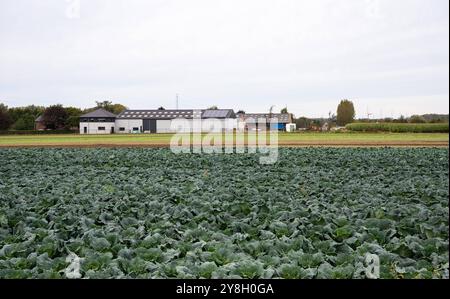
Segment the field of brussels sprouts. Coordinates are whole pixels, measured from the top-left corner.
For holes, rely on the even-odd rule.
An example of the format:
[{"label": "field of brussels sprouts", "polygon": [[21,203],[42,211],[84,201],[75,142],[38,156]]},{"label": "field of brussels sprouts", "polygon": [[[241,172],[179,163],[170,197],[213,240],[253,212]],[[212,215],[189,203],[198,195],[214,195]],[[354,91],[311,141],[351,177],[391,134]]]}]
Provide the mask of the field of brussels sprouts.
[{"label": "field of brussels sprouts", "polygon": [[278,164],[260,166],[257,155],[175,155],[167,149],[104,149],[0,149],[0,278],[63,278],[70,277],[93,278],[366,278],[366,253],[375,254],[380,258],[380,278],[448,278],[449,256],[449,239],[448,148],[426,148],[281,148]]}]

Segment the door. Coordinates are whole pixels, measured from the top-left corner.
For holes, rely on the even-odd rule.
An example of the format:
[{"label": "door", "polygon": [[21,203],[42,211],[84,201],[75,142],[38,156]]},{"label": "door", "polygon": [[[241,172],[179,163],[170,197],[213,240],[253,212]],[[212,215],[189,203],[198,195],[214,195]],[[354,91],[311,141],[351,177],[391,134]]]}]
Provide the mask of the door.
[{"label": "door", "polygon": [[111,134],[114,134],[114,129],[116,128],[112,127],[111,128]]},{"label": "door", "polygon": [[154,119],[144,119],[143,122],[143,130],[144,132],[149,131],[151,133],[157,133],[157,127],[156,120]]},{"label": "door", "polygon": [[84,134],[87,134],[87,127],[84,127]]}]

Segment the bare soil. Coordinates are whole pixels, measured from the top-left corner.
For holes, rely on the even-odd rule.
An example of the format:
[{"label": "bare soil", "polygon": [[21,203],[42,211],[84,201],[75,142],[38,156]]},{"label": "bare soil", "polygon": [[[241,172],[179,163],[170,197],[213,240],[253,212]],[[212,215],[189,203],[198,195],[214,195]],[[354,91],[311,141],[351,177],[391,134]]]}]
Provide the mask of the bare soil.
[{"label": "bare soil", "polygon": [[[404,141],[406,142],[398,141],[369,142],[351,141],[344,141],[346,142],[338,141],[320,141],[316,142],[306,141],[300,141],[296,142],[279,142],[279,146],[284,147],[449,147],[449,141]],[[35,144],[5,145],[0,144],[0,148],[96,148],[100,147],[111,148],[125,148],[129,147],[146,148],[160,148],[169,147],[169,144],[165,143],[145,143],[133,142],[131,143],[107,144],[97,143],[99,144],[62,143]]]}]

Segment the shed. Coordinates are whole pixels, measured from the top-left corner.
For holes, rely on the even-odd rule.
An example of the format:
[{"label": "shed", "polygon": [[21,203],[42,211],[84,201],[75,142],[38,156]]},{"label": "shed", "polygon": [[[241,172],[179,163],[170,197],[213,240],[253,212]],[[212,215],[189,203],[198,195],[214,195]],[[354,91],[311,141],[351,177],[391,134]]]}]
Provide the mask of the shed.
[{"label": "shed", "polygon": [[46,129],[46,125],[44,124],[42,115],[41,115],[35,119],[35,130],[37,130],[41,131]]}]

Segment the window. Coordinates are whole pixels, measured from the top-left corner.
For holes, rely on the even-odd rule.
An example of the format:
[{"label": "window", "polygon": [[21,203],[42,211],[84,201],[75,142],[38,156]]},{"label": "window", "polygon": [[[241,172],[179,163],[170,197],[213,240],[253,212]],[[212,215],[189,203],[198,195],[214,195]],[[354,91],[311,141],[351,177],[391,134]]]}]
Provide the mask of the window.
[{"label": "window", "polygon": [[105,131],[105,127],[98,127],[98,131]]},{"label": "window", "polygon": [[133,127],[133,131],[139,131],[139,128],[137,127]]},{"label": "window", "polygon": [[125,128],[124,127],[120,127],[119,130],[119,131],[123,131],[121,132],[125,131]]},{"label": "window", "polygon": [[95,118],[80,118],[80,122],[115,122],[115,119],[113,118],[97,118],[93,117]]}]

